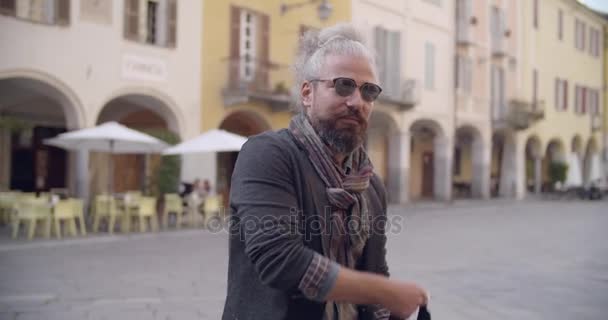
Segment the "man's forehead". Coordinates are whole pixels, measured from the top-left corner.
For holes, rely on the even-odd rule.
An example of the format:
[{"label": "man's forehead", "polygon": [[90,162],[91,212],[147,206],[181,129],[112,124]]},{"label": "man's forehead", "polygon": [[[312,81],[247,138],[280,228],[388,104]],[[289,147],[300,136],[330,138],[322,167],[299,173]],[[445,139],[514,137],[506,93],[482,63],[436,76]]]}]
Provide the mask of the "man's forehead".
[{"label": "man's forehead", "polygon": [[321,72],[322,76],[331,77],[337,77],[339,76],[355,78],[362,78],[366,81],[372,81],[376,80],[375,70],[367,57],[359,55],[337,54],[327,55],[325,62]]}]

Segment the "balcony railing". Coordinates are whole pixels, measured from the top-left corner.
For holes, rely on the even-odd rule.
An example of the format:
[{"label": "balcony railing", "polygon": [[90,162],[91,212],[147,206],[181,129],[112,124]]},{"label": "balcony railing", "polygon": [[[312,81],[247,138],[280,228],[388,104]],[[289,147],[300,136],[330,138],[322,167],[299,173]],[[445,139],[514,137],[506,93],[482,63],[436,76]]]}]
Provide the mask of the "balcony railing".
[{"label": "balcony railing", "polygon": [[540,100],[535,102],[526,101],[518,99],[513,99],[498,110],[494,110],[494,116],[493,118],[495,127],[508,127],[514,130],[525,130],[538,121],[544,118],[544,114],[545,102]]},{"label": "balcony railing", "polygon": [[412,79],[407,79],[402,81],[402,83],[398,90],[391,92],[389,90],[385,90],[379,97],[379,101],[386,103],[395,105],[402,111],[408,110],[412,108],[419,103],[420,99],[420,93],[421,87],[419,81]]},{"label": "balcony railing", "polygon": [[287,66],[283,66],[266,61],[253,61],[243,58],[232,58],[226,61],[226,67],[228,71],[228,79],[223,91],[224,104],[227,106],[251,102],[260,102],[268,104],[275,111],[285,111],[289,109],[290,99],[290,91],[289,87],[290,79],[290,74]]}]

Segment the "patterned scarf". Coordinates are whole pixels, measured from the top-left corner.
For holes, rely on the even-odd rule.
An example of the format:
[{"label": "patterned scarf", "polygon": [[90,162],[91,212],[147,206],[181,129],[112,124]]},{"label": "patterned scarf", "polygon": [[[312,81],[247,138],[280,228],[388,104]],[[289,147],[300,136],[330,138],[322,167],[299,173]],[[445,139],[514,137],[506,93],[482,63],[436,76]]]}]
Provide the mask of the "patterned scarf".
[{"label": "patterned scarf", "polygon": [[[354,269],[369,236],[370,224],[367,202],[362,192],[368,188],[370,179],[373,174],[373,167],[363,148],[359,147],[350,155],[352,162],[352,170],[347,175],[340,165],[335,162],[331,149],[320,138],[305,115],[299,114],[292,119],[289,129],[306,151],[310,160],[316,171],[325,183],[327,195],[332,207],[331,220],[328,225],[326,220],[321,216],[321,227],[324,232],[329,232],[330,237],[323,237],[323,247],[324,255],[346,267]],[[357,319],[357,310],[354,304],[328,301],[326,305],[325,320],[350,320]]]}]

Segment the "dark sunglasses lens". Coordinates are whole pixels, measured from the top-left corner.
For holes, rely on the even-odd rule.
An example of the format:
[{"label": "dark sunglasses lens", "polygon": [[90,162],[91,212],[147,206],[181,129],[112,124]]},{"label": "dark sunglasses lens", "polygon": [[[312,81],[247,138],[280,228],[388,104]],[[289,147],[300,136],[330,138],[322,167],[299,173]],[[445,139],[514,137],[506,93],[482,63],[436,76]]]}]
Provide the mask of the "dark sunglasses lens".
[{"label": "dark sunglasses lens", "polygon": [[357,87],[356,83],[353,79],[343,78],[338,78],[334,80],[335,89],[337,94],[343,97],[349,96],[354,92]]},{"label": "dark sunglasses lens", "polygon": [[379,86],[374,84],[366,83],[361,88],[362,98],[369,102],[375,101],[377,97],[378,97],[382,90]]}]

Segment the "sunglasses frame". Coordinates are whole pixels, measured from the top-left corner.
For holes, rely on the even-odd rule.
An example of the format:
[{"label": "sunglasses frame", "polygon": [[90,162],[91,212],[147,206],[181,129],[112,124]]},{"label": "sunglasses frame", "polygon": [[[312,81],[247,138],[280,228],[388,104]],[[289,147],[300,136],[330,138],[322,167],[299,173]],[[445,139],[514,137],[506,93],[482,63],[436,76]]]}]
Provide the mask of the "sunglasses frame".
[{"label": "sunglasses frame", "polygon": [[[346,77],[337,77],[333,79],[312,79],[308,81],[313,82],[332,82],[336,92],[339,96],[343,97],[347,97],[353,94],[356,89],[358,88],[361,94],[362,99],[370,103],[375,101],[379,96],[383,89],[379,85],[372,83],[368,82],[358,85],[354,79]],[[378,89],[378,94],[374,97],[369,96],[369,94],[364,92],[364,87],[368,87],[370,86],[374,87]],[[341,86],[336,85],[341,80],[346,80],[351,81],[354,85],[354,87],[348,86],[349,87]],[[339,87],[348,91],[343,91],[337,88]]]}]

